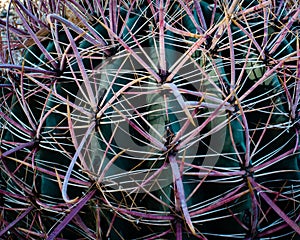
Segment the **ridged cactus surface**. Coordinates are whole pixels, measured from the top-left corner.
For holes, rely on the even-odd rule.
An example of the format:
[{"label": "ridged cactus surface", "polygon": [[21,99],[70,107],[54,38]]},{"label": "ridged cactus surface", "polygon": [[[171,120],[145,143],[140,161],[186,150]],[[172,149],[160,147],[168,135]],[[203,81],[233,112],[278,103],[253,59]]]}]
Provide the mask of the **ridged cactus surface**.
[{"label": "ridged cactus surface", "polygon": [[300,106],[300,3],[295,0],[281,1],[261,0],[143,0],[44,0],[28,1],[12,0],[8,6],[22,23],[18,25],[8,16],[0,22],[1,44],[0,61],[0,91],[1,167],[0,186],[1,218],[0,239],[8,239],[227,239],[300,239],[300,157],[299,152]]}]

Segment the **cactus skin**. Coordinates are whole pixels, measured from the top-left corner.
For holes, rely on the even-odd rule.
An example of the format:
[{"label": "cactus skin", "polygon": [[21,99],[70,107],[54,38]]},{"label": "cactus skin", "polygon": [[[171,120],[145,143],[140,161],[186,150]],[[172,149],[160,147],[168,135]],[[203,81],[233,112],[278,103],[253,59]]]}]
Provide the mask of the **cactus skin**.
[{"label": "cactus skin", "polygon": [[[3,208],[3,219],[0,232],[0,238],[15,239],[258,239],[298,239],[300,234],[299,219],[299,194],[300,170],[299,139],[300,47],[298,30],[300,10],[299,4],[292,1],[263,1],[245,0],[240,3],[230,0],[226,6],[220,1],[119,1],[61,1],[56,9],[53,1],[36,3],[15,1],[20,16],[29,35],[17,36],[13,26],[8,27],[11,42],[18,38],[22,49],[22,61],[17,64],[1,59],[1,110],[1,201]],[[181,130],[183,123],[189,122],[187,115],[180,120],[172,110],[167,119],[160,114],[162,102],[160,94],[147,94],[144,100],[149,104],[143,111],[146,121],[166,136],[165,148],[155,162],[130,159],[126,151],[115,160],[114,165],[131,175],[134,170],[146,171],[168,166],[174,179],[171,184],[152,191],[131,192],[123,189],[118,191],[98,180],[99,176],[87,169],[80,157],[75,158],[80,143],[75,143],[71,112],[78,106],[78,94],[85,84],[95,87],[84,74],[90,74],[107,61],[118,70],[126,70],[132,61],[141,74],[150,75],[146,83],[154,84],[158,77],[162,82],[156,84],[163,87],[172,71],[165,73],[161,59],[165,57],[167,70],[177,61],[178,53],[184,55],[189,48],[191,52],[189,62],[194,68],[182,65],[181,72],[192,71],[185,79],[180,79],[180,70],[170,82],[183,91],[207,92],[203,98],[188,93],[182,94],[187,101],[210,103],[205,97],[209,96],[221,100],[215,105],[227,104],[228,109],[213,119],[213,108],[205,107],[191,107],[190,114],[194,111],[193,120],[196,126],[206,125],[192,139],[197,145],[196,154],[190,164],[180,157],[177,148],[185,138],[171,146],[168,142]],[[109,120],[119,114],[114,110],[123,95],[115,100],[99,119],[95,116],[123,87],[131,84],[138,74],[133,72],[122,75],[115,72],[103,86],[108,93],[100,104],[98,89],[92,90],[98,107],[88,106],[90,120],[85,123],[93,125],[101,152],[106,151],[108,141],[111,146],[107,153],[107,161],[112,161],[116,154],[124,150],[113,136],[115,123]],[[219,160],[214,167],[205,166],[207,174],[203,177],[198,171],[206,159],[206,154],[216,151]],[[132,127],[127,136],[142,146],[152,142]],[[136,49],[144,50],[155,64],[147,69],[135,56]],[[46,27],[49,34],[42,40],[35,39],[33,45],[27,47],[23,40],[31,40],[41,26]],[[214,131],[224,133],[224,142],[219,151],[211,146]],[[156,133],[139,117],[144,133]],[[166,54],[162,57],[160,46],[163,39]],[[37,16],[47,15],[47,19],[35,19],[30,13]],[[142,86],[143,82],[128,89],[121,94]],[[131,53],[125,65],[123,53]],[[75,11],[71,19],[66,9]],[[169,101],[170,110],[178,103]],[[16,52],[5,45],[11,54]],[[192,47],[201,42],[194,52]],[[74,159],[77,163],[71,168]],[[160,25],[165,29],[160,32]]]}]

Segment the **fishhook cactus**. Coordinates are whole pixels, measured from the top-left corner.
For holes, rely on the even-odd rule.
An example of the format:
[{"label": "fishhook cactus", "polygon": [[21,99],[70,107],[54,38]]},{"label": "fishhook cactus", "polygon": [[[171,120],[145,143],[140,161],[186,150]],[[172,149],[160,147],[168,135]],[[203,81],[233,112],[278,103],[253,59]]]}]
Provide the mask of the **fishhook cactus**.
[{"label": "fishhook cactus", "polygon": [[0,55],[1,91],[0,95],[1,157],[1,222],[0,237],[6,239],[253,239],[300,239],[300,198],[299,145],[300,43],[299,37],[300,7],[298,1],[248,0],[155,0],[75,0],[47,1],[11,0],[8,7],[14,11],[22,25],[16,25],[8,15],[0,24],[2,51]]}]

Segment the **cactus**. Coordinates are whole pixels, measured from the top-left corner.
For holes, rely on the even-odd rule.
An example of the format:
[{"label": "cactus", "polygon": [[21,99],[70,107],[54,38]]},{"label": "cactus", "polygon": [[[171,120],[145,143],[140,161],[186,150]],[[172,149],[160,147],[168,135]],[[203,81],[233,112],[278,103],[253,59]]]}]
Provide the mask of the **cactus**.
[{"label": "cactus", "polygon": [[0,180],[1,214],[0,238],[7,239],[298,239],[300,234],[299,219],[300,164],[299,147],[300,42],[299,37],[300,6],[297,1],[219,0],[185,1],[181,0],[79,1],[12,0],[9,5],[23,24],[17,27],[8,17],[0,22],[2,52],[0,56],[1,176]]}]

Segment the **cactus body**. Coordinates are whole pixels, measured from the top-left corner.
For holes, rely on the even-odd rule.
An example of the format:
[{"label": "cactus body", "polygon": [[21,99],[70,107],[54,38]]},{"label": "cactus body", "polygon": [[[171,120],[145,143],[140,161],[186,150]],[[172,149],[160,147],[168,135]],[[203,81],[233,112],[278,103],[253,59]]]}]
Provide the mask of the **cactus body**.
[{"label": "cactus body", "polygon": [[[298,239],[300,234],[299,219],[299,188],[300,174],[299,137],[300,49],[298,29],[300,12],[300,5],[291,1],[257,1],[251,0],[222,2],[205,0],[199,1],[61,1],[57,4],[52,1],[20,2],[15,0],[18,15],[24,24],[23,28],[29,34],[20,36],[15,26],[0,24],[12,44],[16,38],[22,52],[22,62],[14,58],[15,50],[4,44],[11,55],[9,59],[1,59],[1,114],[1,199],[3,216],[0,237],[11,239],[255,239]],[[46,27],[47,36],[39,38],[37,28]],[[43,14],[47,18],[35,19]],[[25,40],[32,42],[28,47]]]}]

